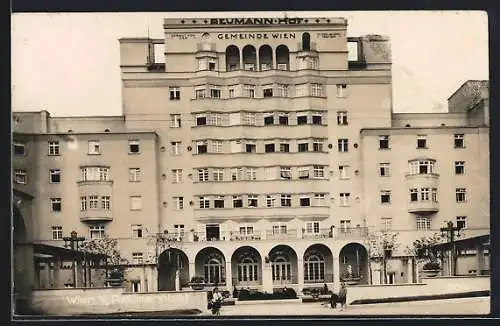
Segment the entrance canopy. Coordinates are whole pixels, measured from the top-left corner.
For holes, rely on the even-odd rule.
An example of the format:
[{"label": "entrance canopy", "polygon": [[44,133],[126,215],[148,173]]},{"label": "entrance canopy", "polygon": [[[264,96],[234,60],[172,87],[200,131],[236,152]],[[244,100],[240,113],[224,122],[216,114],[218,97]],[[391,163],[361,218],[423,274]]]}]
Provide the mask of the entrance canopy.
[{"label": "entrance canopy", "polygon": [[457,247],[464,247],[462,248],[470,247],[474,247],[477,245],[481,245],[488,248],[490,245],[490,236],[489,234],[487,235],[483,235],[464,239],[456,240],[453,243],[449,242],[444,243],[435,245],[434,247],[438,249],[445,250],[450,250],[454,244]]},{"label": "entrance canopy", "polygon": [[63,261],[79,260],[77,261],[83,260],[85,255],[86,259],[97,260],[103,259],[107,256],[101,254],[87,253],[84,252],[61,247],[37,243],[33,243],[33,250],[35,258],[42,259],[48,259],[48,257],[53,257]]}]

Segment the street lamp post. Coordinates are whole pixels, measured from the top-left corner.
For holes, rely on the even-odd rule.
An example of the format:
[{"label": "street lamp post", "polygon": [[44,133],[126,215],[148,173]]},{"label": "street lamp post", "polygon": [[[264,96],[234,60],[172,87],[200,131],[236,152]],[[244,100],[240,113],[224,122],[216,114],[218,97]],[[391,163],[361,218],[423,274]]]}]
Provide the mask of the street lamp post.
[{"label": "street lamp post", "polygon": [[447,222],[446,227],[441,228],[440,230],[442,234],[442,235],[446,237],[451,246],[450,255],[450,261],[451,265],[450,272],[450,276],[455,276],[456,274],[456,267],[455,256],[456,252],[455,243],[455,236],[458,237],[460,236],[460,230],[462,229],[458,224],[455,228],[452,221],[448,221],[450,222]]},{"label": "street lamp post", "polygon": [[72,263],[73,275],[73,285],[76,289],[77,286],[76,267],[76,261],[75,259],[76,251],[78,251],[80,243],[84,241],[86,239],[83,237],[79,237],[76,231],[72,231],[69,237],[62,237],[65,242],[65,248],[70,248],[72,251],[73,259]]}]

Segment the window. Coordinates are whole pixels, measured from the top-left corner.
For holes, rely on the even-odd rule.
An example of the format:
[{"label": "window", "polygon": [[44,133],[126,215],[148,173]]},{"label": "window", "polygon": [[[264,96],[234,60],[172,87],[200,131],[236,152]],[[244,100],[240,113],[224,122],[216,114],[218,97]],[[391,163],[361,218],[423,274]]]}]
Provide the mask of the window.
[{"label": "window", "polygon": [[288,125],[288,114],[284,113],[280,113],[279,118],[279,125]]},{"label": "window", "polygon": [[181,183],[182,181],[182,169],[173,169],[172,172],[172,183]]},{"label": "window", "polygon": [[213,98],[221,98],[221,91],[220,86],[212,86],[214,85],[210,86],[210,97]]},{"label": "window", "polygon": [[421,201],[429,201],[429,188],[422,188],[420,189],[421,191]]},{"label": "window", "polygon": [[267,195],[266,198],[266,206],[269,208],[275,207],[276,205],[276,196],[272,195]]},{"label": "window", "polygon": [[169,87],[170,100],[180,100],[180,89],[181,88],[173,86],[175,87]]},{"label": "window", "polygon": [[295,85],[295,93],[296,97],[299,97],[308,96],[308,85],[306,84],[299,84]]},{"label": "window", "polygon": [[265,167],[264,170],[264,180],[272,180],[276,179],[277,175],[276,171],[276,167]]},{"label": "window", "polygon": [[297,171],[298,173],[298,178],[301,179],[309,179],[309,167],[299,167]]},{"label": "window", "polygon": [[315,193],[314,196],[314,206],[325,206],[326,202],[325,197],[327,196],[323,193]]},{"label": "window", "polygon": [[465,147],[464,138],[464,134],[455,134],[454,137],[454,147],[457,148],[463,148]]},{"label": "window", "polygon": [[98,196],[94,195],[90,195],[92,196],[88,196],[89,202],[89,209],[97,209],[98,207],[98,203],[99,201]]},{"label": "window", "polygon": [[200,126],[208,124],[207,123],[207,119],[206,114],[196,114],[195,116],[196,126]]},{"label": "window", "polygon": [[274,113],[265,113],[264,116],[264,125],[273,125],[274,123]]},{"label": "window", "polygon": [[291,195],[289,194],[281,194],[281,207],[291,207]]},{"label": "window", "polygon": [[140,182],[141,180],[141,169],[139,168],[129,168],[129,182]]},{"label": "window", "polygon": [[390,231],[392,228],[392,218],[387,217],[383,217],[382,219],[381,217],[381,227],[382,231]]},{"label": "window", "polygon": [[390,164],[388,163],[379,163],[379,176],[384,177],[389,177],[390,175]]},{"label": "window", "polygon": [[244,66],[244,70],[253,71],[255,70],[255,65],[252,63],[245,63]]},{"label": "window", "polygon": [[243,115],[243,123],[244,125],[248,125],[255,126],[256,124],[256,114],[252,112],[244,112]]},{"label": "window", "polygon": [[410,201],[413,202],[419,201],[418,200],[418,190],[417,188],[414,188],[410,189]]},{"label": "window", "polygon": [[242,141],[240,140],[234,140],[236,141],[231,141],[231,153],[238,153],[242,152]]},{"label": "window", "polygon": [[110,210],[110,202],[111,204],[110,196],[102,196],[101,199],[102,209],[106,210]]},{"label": "window", "polygon": [[242,208],[243,206],[243,201],[241,197],[242,196],[233,196],[233,208]]},{"label": "window", "polygon": [[60,155],[60,146],[59,141],[49,141],[48,144],[48,155]]},{"label": "window", "polygon": [[431,191],[431,196],[432,202],[436,202],[438,201],[437,198],[437,188],[432,188]]},{"label": "window", "polygon": [[248,140],[245,146],[246,148],[246,152],[249,153],[256,153],[256,144],[252,143],[251,144]]},{"label": "window", "polygon": [[465,202],[466,200],[466,189],[464,188],[456,188],[456,201],[457,203],[461,202]]},{"label": "window", "polygon": [[351,227],[351,220],[340,220],[340,231],[343,233],[345,233],[349,231]]},{"label": "window", "polygon": [[280,177],[281,179],[285,179],[290,180],[291,178],[291,168],[289,167],[285,167],[281,166],[280,169]]},{"label": "window", "polygon": [[311,89],[311,96],[314,96],[319,97],[323,96],[323,86],[321,84],[313,83],[311,85],[310,91]]},{"label": "window", "polygon": [[244,84],[244,97],[253,98],[255,97],[255,85]]},{"label": "window", "polygon": [[307,152],[308,150],[308,145],[310,145],[306,142],[304,143],[299,143],[298,146],[298,152]]},{"label": "window", "polygon": [[62,202],[61,198],[51,198],[51,211],[54,212],[60,212],[62,209]]},{"label": "window", "polygon": [[88,154],[91,155],[96,155],[100,154],[100,144],[98,140],[92,140],[88,141]]},{"label": "window", "polygon": [[183,237],[185,233],[185,226],[182,224],[174,224],[174,234],[178,237]]},{"label": "window", "polygon": [[211,151],[214,153],[222,153],[223,149],[223,142],[220,140],[213,140],[211,143]]},{"label": "window", "polygon": [[340,165],[339,168],[339,179],[348,179],[349,177],[349,166],[347,165]]},{"label": "window", "polygon": [[198,141],[197,144],[197,152],[198,154],[202,154],[207,153],[207,141]]},{"label": "window", "polygon": [[81,207],[81,211],[86,211],[87,209],[87,197],[85,196],[81,196],[80,199]]},{"label": "window", "polygon": [[182,197],[173,197],[175,208],[177,210],[182,210],[184,207],[184,198]]},{"label": "window", "polygon": [[210,202],[208,198],[204,197],[200,197],[199,200],[199,208],[202,209],[206,209],[210,208]]},{"label": "window", "polygon": [[389,136],[385,135],[381,135],[383,136],[379,136],[379,149],[389,149]]},{"label": "window", "polygon": [[288,65],[285,63],[278,63],[277,66],[277,70],[288,70]]},{"label": "window", "polygon": [[456,218],[456,222],[457,228],[462,229],[468,228],[467,227],[467,217],[465,216],[457,216]]},{"label": "window", "polygon": [[413,161],[409,162],[409,166],[410,172],[411,175],[420,174],[430,174],[434,173],[434,169],[435,161],[431,160],[424,160],[420,161]]},{"label": "window", "polygon": [[387,190],[383,190],[385,191],[381,191],[380,195],[381,201],[382,204],[386,203],[390,203],[391,199],[391,192]]},{"label": "window", "polygon": [[337,124],[340,125],[348,125],[347,112],[348,111],[338,111],[337,114]]},{"label": "window", "polygon": [[247,198],[248,207],[258,207],[258,196],[256,195],[248,195]]},{"label": "window", "polygon": [[207,68],[211,71],[215,71],[216,67],[216,63],[214,61],[210,60],[208,64],[209,68]]},{"label": "window", "polygon": [[27,184],[27,172],[24,170],[20,169],[16,169],[15,171],[14,169],[14,182],[17,184]]},{"label": "window", "polygon": [[180,155],[181,153],[181,142],[179,141],[174,141],[176,142],[171,142],[171,155]]},{"label": "window", "polygon": [[214,169],[212,170],[213,180],[216,181],[223,181],[224,179],[224,170],[219,168],[218,169]]},{"label": "window", "polygon": [[171,128],[180,128],[181,126],[181,115],[179,114],[171,114],[170,117],[171,124]]},{"label": "window", "polygon": [[198,169],[198,181],[200,182],[204,182],[208,181],[209,173],[208,168],[201,168],[203,169]]},{"label": "window", "polygon": [[307,207],[311,206],[310,197],[306,195],[304,195],[299,198],[299,202],[301,207]]},{"label": "window", "polygon": [[195,89],[195,99],[204,99],[206,96],[206,89],[204,88],[197,88],[199,89]]},{"label": "window", "polygon": [[324,174],[325,167],[323,166],[318,165],[314,165],[313,168],[313,177],[316,178],[324,178],[325,176],[325,172]]},{"label": "window", "polygon": [[254,233],[254,229],[253,226],[249,225],[243,225],[239,227],[239,231],[240,235],[252,235]]},{"label": "window", "polygon": [[337,84],[336,87],[337,92],[337,96],[338,98],[342,98],[345,97],[345,91],[347,87],[347,85],[345,84]]},{"label": "window", "polygon": [[235,88],[233,87],[231,88],[229,88],[228,91],[229,98],[234,98],[235,96]]},{"label": "window", "polygon": [[288,97],[289,95],[289,85],[285,84],[277,84],[277,96],[282,97]]},{"label": "window", "polygon": [[142,196],[130,196],[130,210],[141,210],[142,208]]},{"label": "window", "polygon": [[242,180],[243,169],[241,168],[232,168],[231,171],[231,180],[233,181],[237,181]]},{"label": "window", "polygon": [[323,152],[323,141],[320,139],[313,139],[313,151],[316,152]]},{"label": "window", "polygon": [[265,152],[268,153],[275,152],[275,144],[273,143],[269,143],[271,144],[265,144]]},{"label": "window", "polygon": [[140,152],[139,141],[140,140],[129,140],[129,153],[134,154],[136,154]]},{"label": "window", "polygon": [[340,193],[340,206],[349,206],[349,203],[350,193]]},{"label": "window", "polygon": [[274,234],[286,234],[287,232],[287,226],[284,224],[276,224],[272,226],[273,235]]},{"label": "window", "polygon": [[418,217],[416,218],[417,230],[430,230],[431,226],[431,219],[428,217]]},{"label": "window", "polygon": [[312,115],[312,123],[315,125],[321,125],[322,123],[322,116],[323,116],[322,112],[313,112]]},{"label": "window", "polygon": [[258,179],[256,177],[256,172],[257,172],[256,168],[246,168],[246,174],[247,180],[254,180]]},{"label": "window", "polygon": [[455,161],[455,174],[464,174],[465,165],[465,161]]},{"label": "window", "polygon": [[63,238],[63,230],[62,226],[52,226],[52,240],[62,240]]},{"label": "window", "polygon": [[209,125],[218,126],[222,125],[222,115],[219,113],[210,113],[208,117],[209,119],[208,123]]},{"label": "window", "polygon": [[307,124],[308,120],[307,117],[308,119],[307,113],[297,113],[297,125],[303,125]]},{"label": "window", "polygon": [[417,135],[417,148],[427,148],[427,136],[423,135]]},{"label": "window", "polygon": [[338,152],[348,152],[348,139],[338,139]]},{"label": "window", "polygon": [[16,141],[18,142],[13,142],[13,151],[14,155],[21,155],[19,156],[25,155],[25,144],[22,142]]},{"label": "window", "polygon": [[132,227],[132,237],[135,238],[142,238],[143,236],[143,228],[141,224],[133,224]]},{"label": "window", "polygon": [[305,233],[310,234],[319,233],[320,231],[320,222],[315,221],[313,222],[306,222],[305,225]]},{"label": "window", "polygon": [[263,89],[263,96],[264,98],[268,97],[272,97],[273,95],[273,88],[271,87],[266,87],[264,88]]},{"label": "window", "polygon": [[143,253],[141,252],[133,252],[132,254],[132,258],[133,264],[143,264]]},{"label": "window", "polygon": [[104,225],[97,224],[99,225],[90,225],[89,227],[90,239],[101,239],[105,237],[105,229]]},{"label": "window", "polygon": [[224,205],[225,201],[224,196],[218,196],[214,201],[214,208],[224,208]]},{"label": "window", "polygon": [[109,179],[109,168],[105,167],[86,167],[80,169],[81,175],[81,181],[108,181]]}]

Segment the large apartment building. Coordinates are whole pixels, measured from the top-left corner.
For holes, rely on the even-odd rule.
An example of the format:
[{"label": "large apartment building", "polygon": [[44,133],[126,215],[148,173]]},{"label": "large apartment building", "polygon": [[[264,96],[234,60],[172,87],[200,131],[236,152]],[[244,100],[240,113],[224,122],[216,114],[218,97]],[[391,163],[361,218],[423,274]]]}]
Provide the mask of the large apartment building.
[{"label": "large apartment building", "polygon": [[[107,235],[118,240],[121,253],[131,261],[126,277],[133,291],[175,290],[184,287],[194,275],[230,289],[234,286],[257,288],[267,291],[286,285],[300,290],[310,285],[328,284],[336,289],[341,279],[354,275],[359,284],[381,282],[380,267],[370,265],[368,235],[383,231],[398,232],[400,245],[389,268],[390,283],[416,282],[416,263],[405,255],[404,247],[420,236],[437,232],[448,220],[461,227],[465,237],[489,234],[489,163],[488,82],[468,81],[450,97],[448,113],[393,113],[390,46],[388,38],[377,35],[347,37],[347,21],[342,18],[268,18],[208,19],[164,19],[164,39],[120,38],[123,115],[112,117],[51,117],[48,112],[14,112],[13,160],[15,191],[29,197],[29,206],[21,209],[31,241],[60,247],[73,229],[89,240]],[[57,287],[70,280],[69,267],[43,259],[36,262],[35,283],[36,287]],[[163,254],[149,240],[162,234],[176,241]],[[457,268],[466,275],[471,264],[465,263]]]}]

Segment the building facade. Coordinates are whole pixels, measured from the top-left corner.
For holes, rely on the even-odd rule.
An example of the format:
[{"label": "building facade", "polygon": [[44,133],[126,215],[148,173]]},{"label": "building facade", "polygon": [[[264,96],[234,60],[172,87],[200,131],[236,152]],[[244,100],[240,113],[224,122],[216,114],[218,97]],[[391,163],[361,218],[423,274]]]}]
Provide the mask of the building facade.
[{"label": "building facade", "polygon": [[[118,239],[120,251],[131,261],[126,275],[132,291],[179,290],[195,275],[226,288],[257,288],[271,292],[286,285],[299,291],[306,287],[327,284],[337,289],[342,278],[358,284],[381,283],[380,267],[370,264],[369,235],[385,231],[398,232],[400,245],[388,269],[391,283],[417,282],[415,261],[405,254],[404,247],[420,236],[433,233],[450,220],[462,226],[464,236],[489,235],[489,161],[488,82],[468,81],[449,98],[449,113],[392,113],[391,48],[386,36],[347,37],[347,21],[342,18],[272,18],[208,19],[164,19],[165,39],[125,38],[120,40],[123,115],[114,117],[51,117],[48,112],[14,112],[13,161],[15,189],[32,196],[30,209],[32,242],[63,246],[62,238],[74,230],[89,239],[107,236]],[[61,264],[37,263],[35,287],[58,287],[71,276],[54,277]],[[159,236],[170,239],[169,250],[150,240]]]}]

